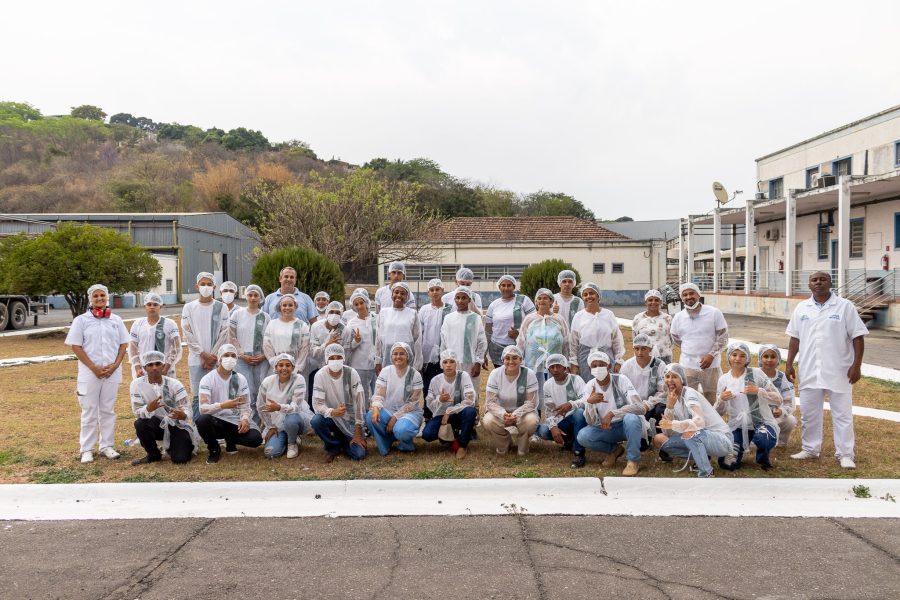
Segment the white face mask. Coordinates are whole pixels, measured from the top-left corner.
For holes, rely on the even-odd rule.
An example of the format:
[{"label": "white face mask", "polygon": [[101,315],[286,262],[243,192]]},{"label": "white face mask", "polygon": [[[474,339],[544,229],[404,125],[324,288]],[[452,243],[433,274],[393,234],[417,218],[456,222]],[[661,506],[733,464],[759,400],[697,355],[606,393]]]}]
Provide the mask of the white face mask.
[{"label": "white face mask", "polygon": [[328,360],[328,369],[333,372],[339,372],[343,367],[344,361],[341,359],[334,359],[332,360]]},{"label": "white face mask", "polygon": [[341,315],[332,314],[328,314],[326,318],[327,323],[332,326],[335,326],[341,322]]},{"label": "white face mask", "polygon": [[591,369],[591,373],[594,378],[599,381],[603,381],[607,377],[608,373],[608,367],[596,367]]},{"label": "white face mask", "polygon": [[228,371],[232,371],[237,363],[237,357],[223,357],[220,361],[221,367]]},{"label": "white face mask", "polygon": [[198,289],[200,295],[204,298],[208,298],[212,296],[214,290],[214,286],[200,286]]},{"label": "white face mask", "polygon": [[222,300],[227,304],[231,304],[235,299],[235,293],[233,292],[223,292],[222,295]]}]

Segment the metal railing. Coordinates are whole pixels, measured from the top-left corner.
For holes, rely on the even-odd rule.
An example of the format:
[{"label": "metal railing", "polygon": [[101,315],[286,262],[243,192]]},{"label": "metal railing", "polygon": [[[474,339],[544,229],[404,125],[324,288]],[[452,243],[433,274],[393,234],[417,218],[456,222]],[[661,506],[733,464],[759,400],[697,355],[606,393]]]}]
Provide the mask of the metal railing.
[{"label": "metal railing", "polygon": [[[883,297],[900,298],[900,268],[888,271],[857,269],[847,270],[847,277],[843,285],[838,288],[838,270],[830,269],[833,291],[839,295],[854,301],[875,294]],[[750,292],[760,294],[785,294],[787,275],[782,271],[755,271],[750,273]],[[720,292],[743,292],[745,288],[745,272],[719,272],[718,282]],[[793,295],[807,295],[809,278],[812,274],[822,269],[793,271],[790,275]],[[714,274],[710,272],[693,273],[692,280],[700,288],[701,292],[713,292]],[[677,290],[678,282],[672,282],[673,288]]]}]

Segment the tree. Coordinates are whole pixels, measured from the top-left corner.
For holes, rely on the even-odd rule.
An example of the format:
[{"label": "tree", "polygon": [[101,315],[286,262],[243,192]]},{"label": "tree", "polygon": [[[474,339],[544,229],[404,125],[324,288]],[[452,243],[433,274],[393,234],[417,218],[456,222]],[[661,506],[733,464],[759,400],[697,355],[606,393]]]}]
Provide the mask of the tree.
[{"label": "tree", "polygon": [[615,220],[615,222],[632,222],[635,220],[632,218],[627,216],[623,216]]},{"label": "tree", "polygon": [[80,105],[79,107],[72,107],[70,116],[77,118],[98,121],[104,121],[107,116],[107,114],[99,107],[91,105]]},{"label": "tree", "polygon": [[485,211],[481,195],[474,189],[459,181],[453,181],[445,185],[423,186],[418,196],[418,202],[423,210],[436,213],[442,217],[448,218],[470,216],[485,216]]},{"label": "tree", "polygon": [[239,127],[229,131],[223,136],[222,141],[223,145],[228,149],[233,151],[244,150],[270,150],[270,144],[267,138],[259,131],[249,130],[243,127]]},{"label": "tree", "polygon": [[145,131],[155,131],[158,125],[150,119],[145,117],[135,117],[129,113],[117,113],[109,118],[109,125],[121,124]]},{"label": "tree", "polygon": [[286,150],[290,156],[298,156],[313,159],[318,159],[317,155],[308,143],[301,140],[294,139],[277,144],[273,149],[280,150]]},{"label": "tree", "polygon": [[42,118],[41,111],[27,103],[11,102],[0,102],[0,122],[9,119],[13,119],[25,122],[37,120]]},{"label": "tree", "polygon": [[561,291],[557,282],[557,277],[560,271],[568,269],[575,271],[577,283],[581,281],[579,273],[568,263],[561,259],[548,259],[541,262],[533,264],[526,268],[523,272],[519,281],[520,285],[520,292],[532,298],[540,288],[546,288],[555,293]]},{"label": "tree", "polygon": [[294,246],[274,250],[258,257],[251,274],[252,282],[260,286],[267,295],[279,287],[278,277],[281,269],[286,266],[290,266],[297,270],[297,288],[311,295],[319,291],[327,291],[332,299],[340,302],[345,296],[344,280],[340,267],[332,260],[313,250]]},{"label": "tree", "polygon": [[594,213],[588,209],[579,201],[573,197],[563,193],[554,193],[541,190],[526,196],[521,203],[521,214],[528,216],[572,216],[593,221],[595,217]]},{"label": "tree", "polygon": [[200,143],[206,138],[206,133],[198,127],[191,125],[182,125],[178,123],[163,123],[158,125],[158,136],[160,140],[175,140],[184,142],[187,145],[192,146]]},{"label": "tree", "polygon": [[63,294],[68,301],[73,317],[85,312],[89,304],[87,289],[95,283],[104,283],[113,294],[149,289],[159,285],[161,278],[161,266],[149,252],[132,243],[128,236],[109,229],[87,225],[62,224],[54,231],[48,231],[32,239],[27,239],[22,235],[12,242],[5,242],[0,248],[0,281],[9,292],[33,295]]}]

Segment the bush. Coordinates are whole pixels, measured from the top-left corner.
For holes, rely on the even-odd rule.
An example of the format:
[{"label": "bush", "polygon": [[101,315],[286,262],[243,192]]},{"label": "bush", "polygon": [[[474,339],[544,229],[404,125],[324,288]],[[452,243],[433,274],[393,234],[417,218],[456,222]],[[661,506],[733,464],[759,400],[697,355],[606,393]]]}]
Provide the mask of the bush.
[{"label": "bush", "polygon": [[297,270],[297,288],[311,296],[320,291],[327,291],[333,300],[342,301],[345,294],[343,274],[337,263],[313,250],[294,246],[274,250],[269,253],[260,256],[252,270],[252,282],[260,286],[267,295],[279,288],[278,277],[281,269],[286,266],[290,266]]},{"label": "bush", "polygon": [[568,269],[574,271],[576,275],[576,284],[581,282],[580,274],[568,263],[560,259],[549,259],[538,263],[532,264],[524,270],[520,280],[520,287],[519,292],[533,298],[534,294],[541,288],[546,288],[555,293],[559,292],[560,288],[557,282],[557,277],[560,271]]}]

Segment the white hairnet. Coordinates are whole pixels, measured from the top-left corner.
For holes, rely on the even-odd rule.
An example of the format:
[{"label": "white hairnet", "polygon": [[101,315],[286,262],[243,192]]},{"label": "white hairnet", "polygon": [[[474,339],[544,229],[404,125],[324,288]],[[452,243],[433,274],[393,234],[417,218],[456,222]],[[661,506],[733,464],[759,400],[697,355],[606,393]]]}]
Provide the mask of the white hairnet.
[{"label": "white hairnet", "polygon": [[391,347],[391,355],[396,349],[401,349],[405,352],[407,356],[407,360],[412,360],[412,350],[409,344],[405,342],[395,342]]},{"label": "white hairnet", "polygon": [[455,299],[457,294],[462,293],[466,294],[468,296],[470,301],[474,301],[474,293],[469,286],[459,286],[453,293]]},{"label": "white hairnet", "polygon": [[370,298],[366,289],[364,288],[356,288],[353,292],[350,297],[350,304],[352,305],[354,301],[358,298],[360,298],[368,302]]},{"label": "white hairnet", "polygon": [[395,261],[390,263],[389,268],[389,272],[400,272],[406,275],[406,269],[404,263],[399,261]]},{"label": "white hairnet", "polygon": [[323,298],[330,301],[330,295],[325,291],[319,291],[314,295],[314,300],[316,300],[320,298]]},{"label": "white hairnet", "polygon": [[338,311],[338,314],[343,314],[344,311],[344,307],[342,303],[337,301],[331,301],[326,307],[326,312],[334,311]]},{"label": "white hairnet", "polygon": [[472,270],[468,268],[461,266],[457,271],[455,275],[455,279],[457,282],[462,281],[470,281],[470,282],[474,280],[474,274]]},{"label": "white hairnet", "polygon": [[645,303],[649,298],[656,298],[662,301],[662,294],[656,289],[650,289],[645,293],[644,298]]},{"label": "white hairnet", "polygon": [[555,365],[560,365],[564,367],[568,368],[569,364],[568,359],[564,355],[560,354],[550,354],[546,360],[546,365],[549,369],[549,367]]},{"label": "white hairnet", "polygon": [[440,354],[440,361],[442,362],[446,360],[451,360],[455,362],[458,362],[457,354],[453,350],[449,349],[444,349]]},{"label": "white hairnet", "polygon": [[737,350],[743,353],[745,357],[745,365],[749,365],[751,358],[749,347],[745,342],[734,341],[729,343],[726,349],[726,354],[730,359],[731,353]]},{"label": "white hairnet", "polygon": [[581,284],[581,295],[583,296],[585,291],[589,289],[594,291],[598,296],[598,298],[602,298],[602,294],[600,289],[598,285],[591,282]]},{"label": "white hairnet", "polygon": [[557,283],[561,284],[563,280],[568,279],[572,280],[574,284],[578,282],[574,271],[568,269],[560,271],[557,277]]},{"label": "white hairnet", "polygon": [[280,361],[285,360],[289,361],[294,367],[296,364],[296,358],[292,355],[288,353],[281,353],[276,356],[274,361],[274,365],[277,365]]},{"label": "white hairnet", "polygon": [[652,348],[653,344],[649,337],[645,334],[638,334],[633,338],[632,347],[645,347]]},{"label": "white hairnet", "polygon": [[238,353],[234,345],[226,343],[221,346],[217,352],[217,359],[221,359],[222,356],[226,353]]},{"label": "white hairnet", "polygon": [[325,356],[326,360],[331,356],[338,355],[345,359],[345,352],[344,347],[340,344],[335,343],[333,344],[329,344],[325,349]]},{"label": "white hairnet", "polygon": [[758,358],[761,363],[764,352],[769,351],[773,351],[776,355],[780,364],[782,357],[780,349],[774,344],[763,344],[759,347]]},{"label": "white hairnet", "polygon": [[506,274],[501,276],[496,282],[496,286],[499,290],[501,282],[507,281],[511,282],[515,291],[518,287],[518,283],[515,278],[511,275]]},{"label": "white hairnet", "polygon": [[592,349],[589,354],[587,362],[589,367],[594,361],[600,360],[608,365],[612,363],[608,354],[598,349]]},{"label": "white hairnet", "polygon": [[672,373],[678,376],[682,383],[682,385],[686,385],[686,375],[684,369],[680,364],[676,363],[671,363],[666,366],[664,370],[664,374]]},{"label": "white hairnet", "polygon": [[510,355],[517,356],[521,359],[523,356],[522,351],[515,345],[507,345],[503,350],[501,356],[501,360],[505,358],[506,356]]},{"label": "white hairnet", "polygon": [[278,299],[276,303],[276,307],[280,308],[281,305],[284,300],[289,299],[293,301],[295,305],[298,305],[297,299],[291,294],[285,294],[278,298]]},{"label": "white hairnet", "polygon": [[390,288],[392,294],[395,289],[400,288],[406,290],[408,297],[412,295],[411,289],[407,283],[403,281],[393,283]]},{"label": "white hairnet", "polygon": [[165,361],[165,355],[161,352],[160,352],[154,350],[143,353],[140,358],[141,366],[145,366],[149,364],[158,362],[163,364]]},{"label": "white hairnet", "polygon": [[208,272],[201,272],[197,274],[196,279],[196,283],[198,283],[199,284],[202,279],[206,278],[210,279],[213,283],[215,286],[215,278],[213,274]]},{"label": "white hairnet", "polygon": [[88,288],[87,294],[89,298],[93,293],[94,291],[101,290],[109,296],[108,288],[104,285],[98,283],[93,285]]},{"label": "white hairnet", "polygon": [[537,299],[542,296],[548,296],[553,302],[554,298],[553,292],[546,288],[541,288],[535,293],[534,300],[537,304]]},{"label": "white hairnet", "polygon": [[236,284],[230,281],[226,281],[221,284],[220,288],[220,292],[224,291],[227,289],[229,289],[235,292],[237,292],[238,288]]},{"label": "white hairnet", "polygon": [[158,293],[150,292],[144,296],[143,302],[144,306],[150,303],[155,303],[161,305],[163,304],[161,297]]},{"label": "white hairnet", "polygon": [[679,296],[688,290],[694,290],[699,296],[700,292],[699,286],[692,282],[687,282],[680,285],[679,290]]},{"label": "white hairnet", "polygon": [[436,288],[445,289],[441,280],[437,278],[433,279],[431,279],[428,283],[428,289]]},{"label": "white hairnet", "polygon": [[265,295],[261,287],[255,284],[250,284],[252,285],[247,286],[245,290],[245,296],[252,292],[256,292],[262,299]]}]

